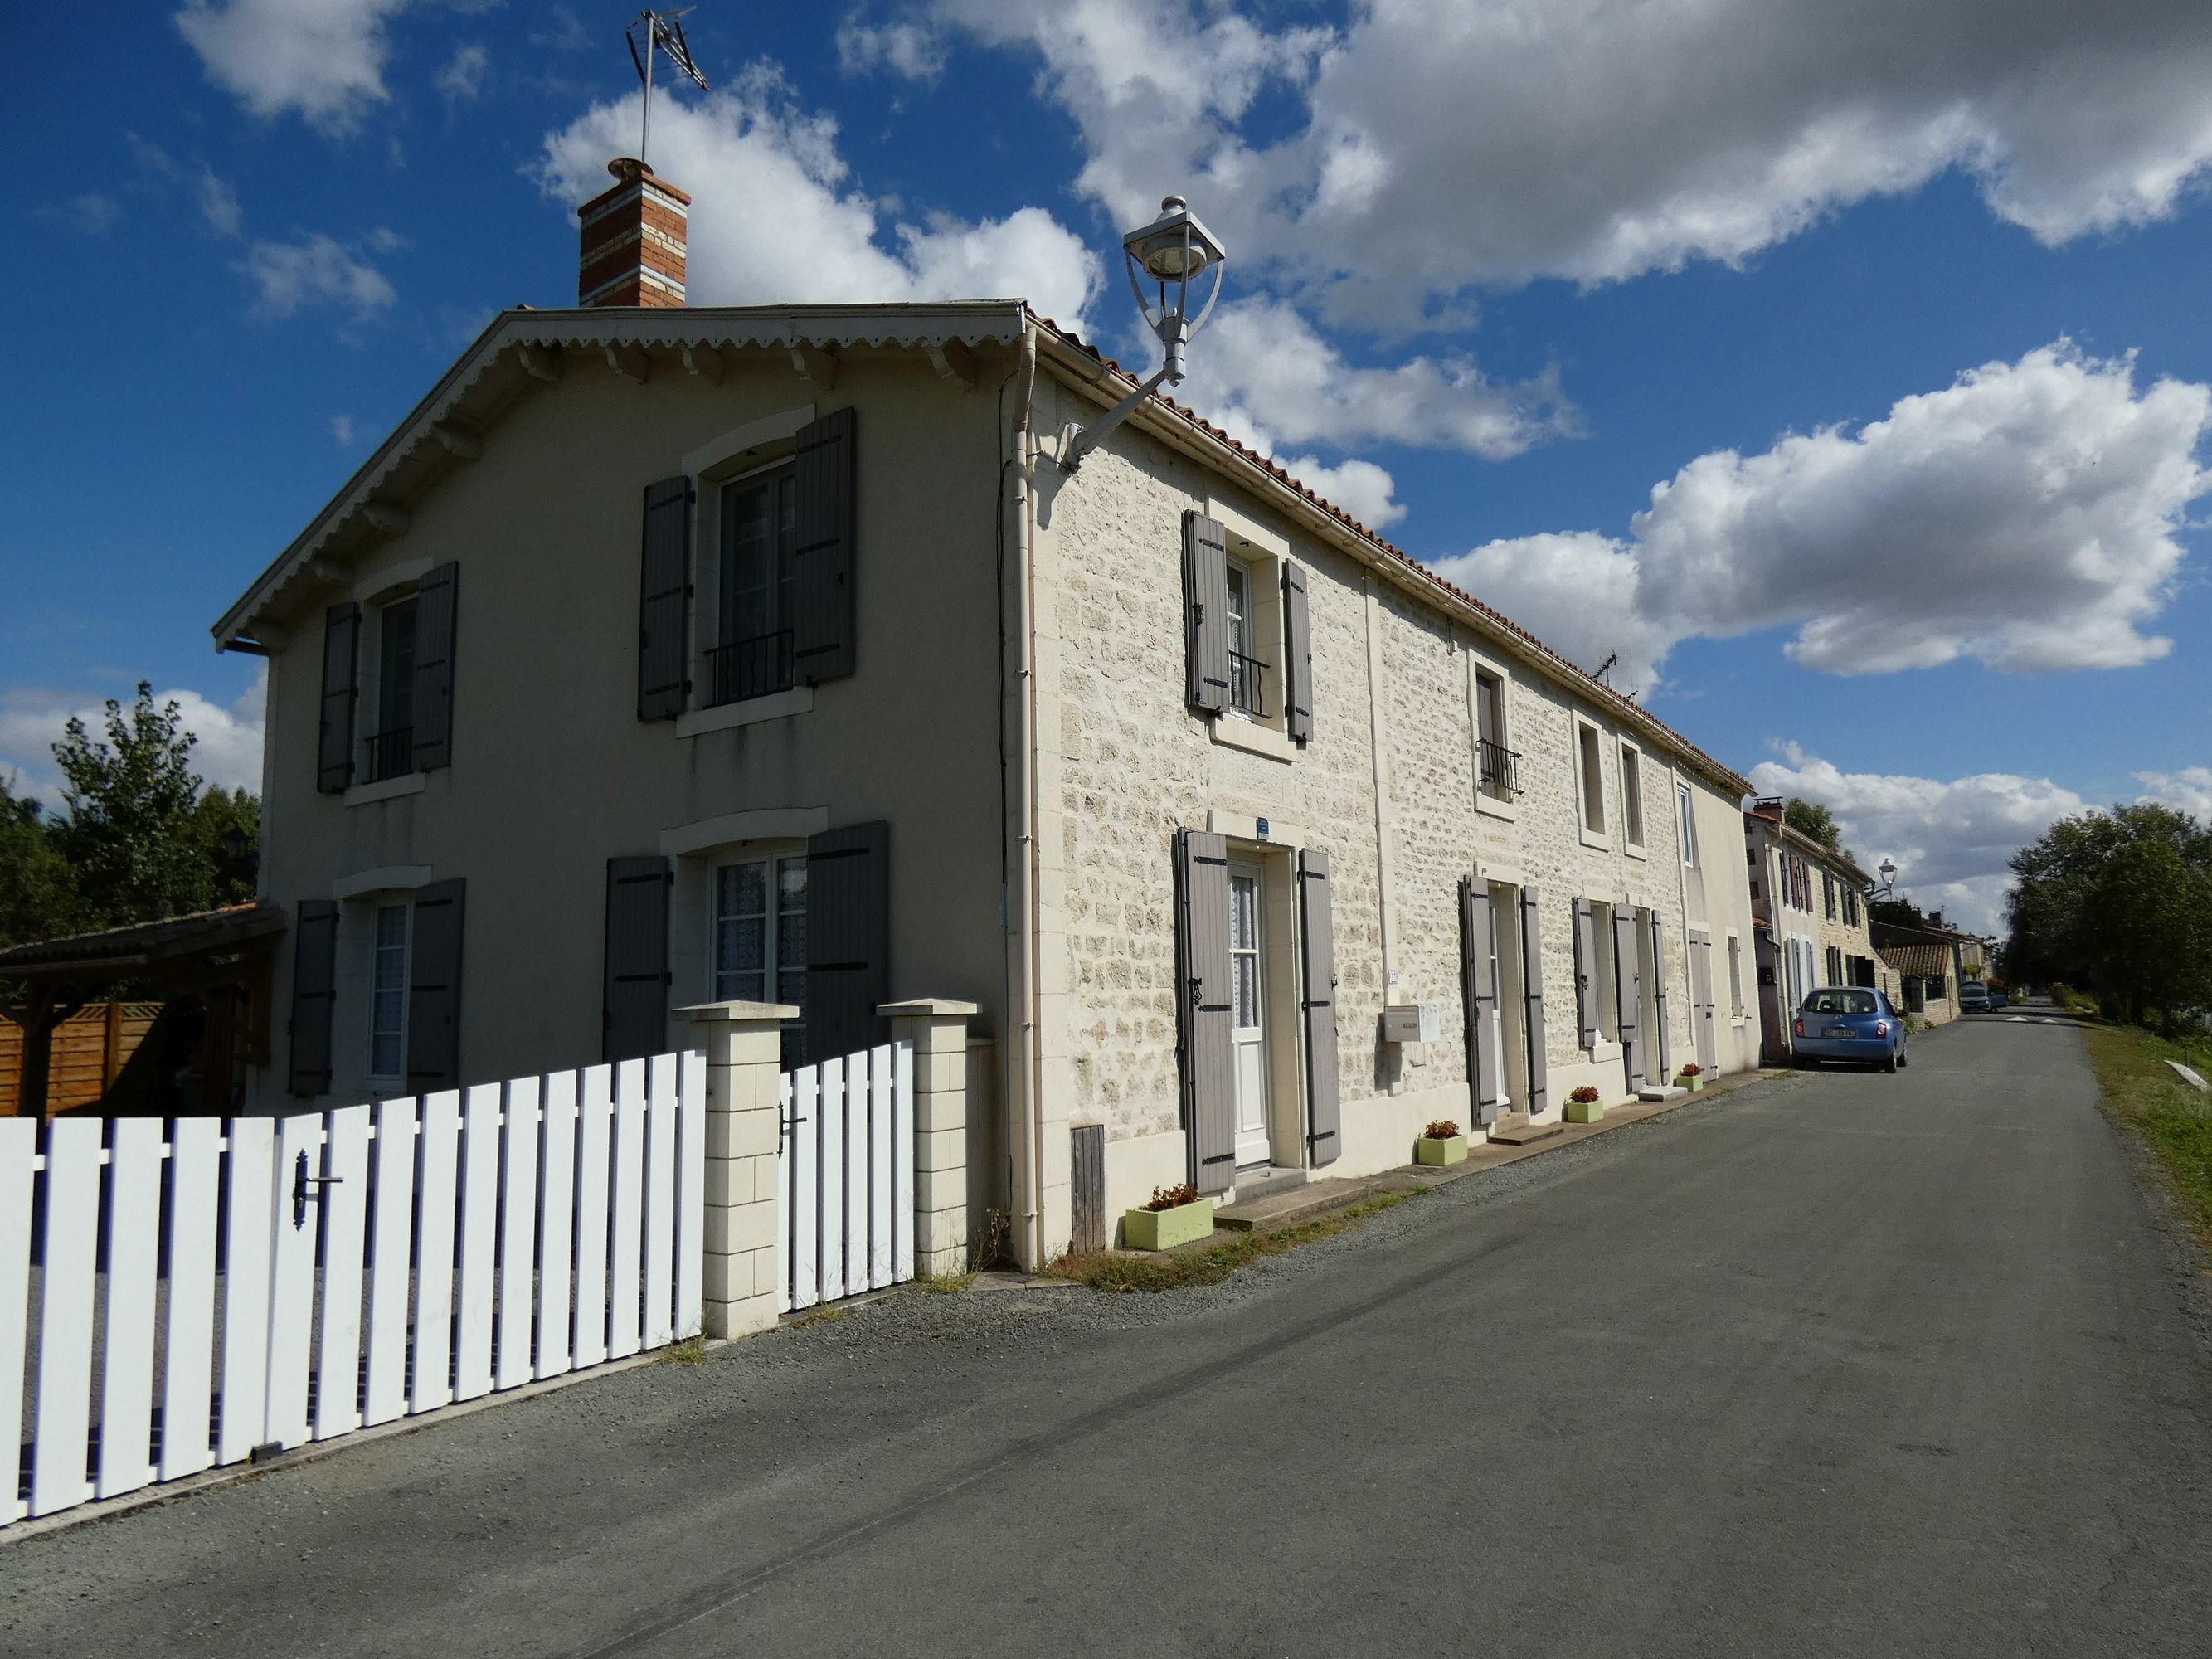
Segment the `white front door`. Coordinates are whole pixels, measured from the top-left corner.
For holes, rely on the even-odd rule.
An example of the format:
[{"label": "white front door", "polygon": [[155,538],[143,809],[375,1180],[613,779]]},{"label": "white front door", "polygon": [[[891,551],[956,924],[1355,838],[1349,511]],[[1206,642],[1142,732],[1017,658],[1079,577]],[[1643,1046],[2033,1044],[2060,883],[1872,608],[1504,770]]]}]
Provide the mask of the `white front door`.
[{"label": "white front door", "polygon": [[1257,867],[1231,864],[1229,873],[1232,1024],[1237,1097],[1236,1164],[1240,1167],[1272,1162],[1268,1128],[1261,915],[1261,876]]}]

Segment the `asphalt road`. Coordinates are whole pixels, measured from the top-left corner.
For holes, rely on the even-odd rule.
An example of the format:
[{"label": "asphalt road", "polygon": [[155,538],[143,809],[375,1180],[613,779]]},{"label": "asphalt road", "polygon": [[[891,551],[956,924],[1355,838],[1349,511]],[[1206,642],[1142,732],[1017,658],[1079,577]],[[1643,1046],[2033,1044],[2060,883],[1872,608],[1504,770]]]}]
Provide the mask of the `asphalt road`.
[{"label": "asphalt road", "polygon": [[11,1654],[871,1654],[2185,1655],[2212,1647],[2212,1376],[2177,1249],[2135,1183],[2130,1152],[2099,1116],[2076,1035],[2059,1026],[1974,1019],[1916,1042],[1907,1072],[1784,1078],[1445,1189],[1215,1290],[1150,1298],[1061,1291],[902,1296],[830,1322],[563,1390],[106,1523],[0,1547],[0,1650]]}]

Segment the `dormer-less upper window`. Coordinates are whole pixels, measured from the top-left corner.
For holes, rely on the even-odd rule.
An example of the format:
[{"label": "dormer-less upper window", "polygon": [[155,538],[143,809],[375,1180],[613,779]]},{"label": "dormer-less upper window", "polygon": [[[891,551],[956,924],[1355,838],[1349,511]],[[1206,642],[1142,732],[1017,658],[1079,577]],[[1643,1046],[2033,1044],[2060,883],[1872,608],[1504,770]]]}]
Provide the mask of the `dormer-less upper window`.
[{"label": "dormer-less upper window", "polygon": [[708,702],[714,706],[786,690],[793,684],[793,629],[796,616],[796,475],[789,463],[730,483],[721,491],[720,599],[716,642],[708,652]]}]

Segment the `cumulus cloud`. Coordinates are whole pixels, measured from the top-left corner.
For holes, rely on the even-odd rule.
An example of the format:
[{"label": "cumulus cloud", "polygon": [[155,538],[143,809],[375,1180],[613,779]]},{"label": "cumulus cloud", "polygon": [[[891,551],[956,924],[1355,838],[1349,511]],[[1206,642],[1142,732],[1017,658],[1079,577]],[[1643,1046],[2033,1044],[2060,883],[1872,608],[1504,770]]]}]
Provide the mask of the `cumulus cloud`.
[{"label": "cumulus cloud", "polygon": [[915,19],[877,26],[854,16],[841,26],[836,36],[841,69],[848,74],[864,75],[884,70],[905,79],[932,82],[942,73],[946,59],[946,46],[942,33]]},{"label": "cumulus cloud", "polygon": [[[1002,219],[973,222],[940,215],[902,222],[850,179],[834,118],[799,109],[778,72],[761,65],[702,98],[655,100],[652,155],[656,172],[696,191],[689,224],[689,293],[696,303],[738,304],[1021,297],[1066,322],[1077,321],[1098,280],[1099,263],[1080,238],[1039,208],[1024,208]],[[535,174],[546,194],[564,204],[579,204],[606,188],[606,160],[634,149],[639,115],[637,94],[593,107],[546,140]]]},{"label": "cumulus cloud", "polygon": [[1467,359],[1420,356],[1389,367],[1355,367],[1294,307],[1280,301],[1258,298],[1223,306],[1209,323],[1182,395],[1227,426],[1246,422],[1290,444],[1320,443],[1343,449],[1377,442],[1461,450],[1490,459],[1510,459],[1546,440],[1577,430],[1576,415],[1552,374],[1520,384],[1495,384]]},{"label": "cumulus cloud", "polygon": [[260,289],[257,309],[270,316],[288,317],[309,306],[327,305],[349,313],[356,320],[366,319],[392,305],[398,295],[385,276],[325,234],[312,234],[294,243],[258,242],[252,246],[240,267]]},{"label": "cumulus cloud", "polygon": [[2145,787],[2138,800],[2174,806],[2212,824],[2212,768],[2194,765],[2172,772],[2136,772],[2134,779]]},{"label": "cumulus cloud", "polygon": [[209,79],[234,96],[249,112],[265,119],[294,111],[319,131],[338,135],[354,129],[369,107],[389,98],[382,72],[389,52],[385,25],[409,0],[227,0],[227,4],[192,0],[173,16],[179,30],[200,58]]},{"label": "cumulus cloud", "polygon": [[472,100],[479,95],[489,65],[488,50],[480,44],[465,44],[459,46],[432,78],[434,85],[449,104]]},{"label": "cumulus cloud", "polygon": [[[0,772],[14,774],[15,793],[38,798],[51,811],[62,809],[61,778],[53,759],[52,746],[62,739],[66,721],[80,717],[95,738],[103,734],[104,707],[100,697],[20,688],[0,694]],[[265,672],[227,707],[189,689],[156,690],[156,706],[173,700],[179,705],[182,727],[198,739],[190,754],[192,769],[210,785],[259,792],[265,696]]]},{"label": "cumulus cloud", "polygon": [[2011,854],[2061,817],[2087,811],[2089,804],[2075,793],[2045,778],[1990,773],[1944,781],[1901,775],[1847,772],[1790,743],[1780,745],[1781,759],[1755,765],[1749,778],[1760,794],[1802,797],[1829,807],[1836,816],[1843,842],[1870,875],[1886,857],[1898,866],[1897,890],[1926,909],[1941,909],[1951,924],[1984,933],[2002,930]]},{"label": "cumulus cloud", "polygon": [[1395,478],[1386,469],[1373,462],[1356,458],[1329,465],[1313,455],[1282,458],[1280,464],[1298,481],[1341,508],[1371,530],[1382,530],[1404,516],[1407,509],[1395,500]]},{"label": "cumulus cloud", "polygon": [[1787,653],[1802,665],[1839,674],[1892,672],[1969,658],[2008,672],[2124,667],[2166,655],[2171,641],[2144,629],[2166,604],[2185,551],[2177,538],[2190,505],[2212,488],[2195,450],[2212,416],[2212,387],[2166,380],[2138,390],[2130,359],[2093,360],[2063,342],[1964,374],[1947,389],[1900,399],[1882,421],[1786,437],[1762,454],[1706,453],[1656,487],[1625,538],[1592,532],[1503,539],[1437,563],[1437,570],[1577,655],[1621,650],[1638,685],[1650,686],[1675,642],[1796,625]]},{"label": "cumulus cloud", "polygon": [[350,416],[338,415],[332,417],[331,428],[334,441],[342,448],[352,447],[356,436],[355,422]]},{"label": "cumulus cloud", "polygon": [[[1247,257],[1276,261],[1341,316],[1383,312],[1411,323],[1468,288],[1552,276],[1601,283],[1700,260],[1741,261],[1859,200],[1908,191],[1954,168],[1972,179],[1990,211],[2051,244],[2170,216],[2212,164],[2212,9],[2156,0],[2107,0],[2089,26],[2079,8],[1992,0],[1370,0],[1340,30],[1264,27],[1200,0],[930,0],[906,15],[1042,58],[1042,84],[1078,124],[1086,155],[1079,182],[1121,222],[1139,222],[1166,178],[1183,182]],[[1255,120],[1255,93],[1273,82],[1297,98],[1289,131],[1273,100]]]}]

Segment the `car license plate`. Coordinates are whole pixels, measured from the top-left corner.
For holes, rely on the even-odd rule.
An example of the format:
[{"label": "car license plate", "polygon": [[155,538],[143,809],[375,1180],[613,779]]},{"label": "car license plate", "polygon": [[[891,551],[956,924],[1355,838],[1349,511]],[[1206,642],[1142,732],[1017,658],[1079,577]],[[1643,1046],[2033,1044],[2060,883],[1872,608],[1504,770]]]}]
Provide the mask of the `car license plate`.
[{"label": "car license plate", "polygon": [[1824,1035],[1830,1039],[1852,1039],[1859,1035],[1850,1028],[1840,1026],[1830,1026]]}]

